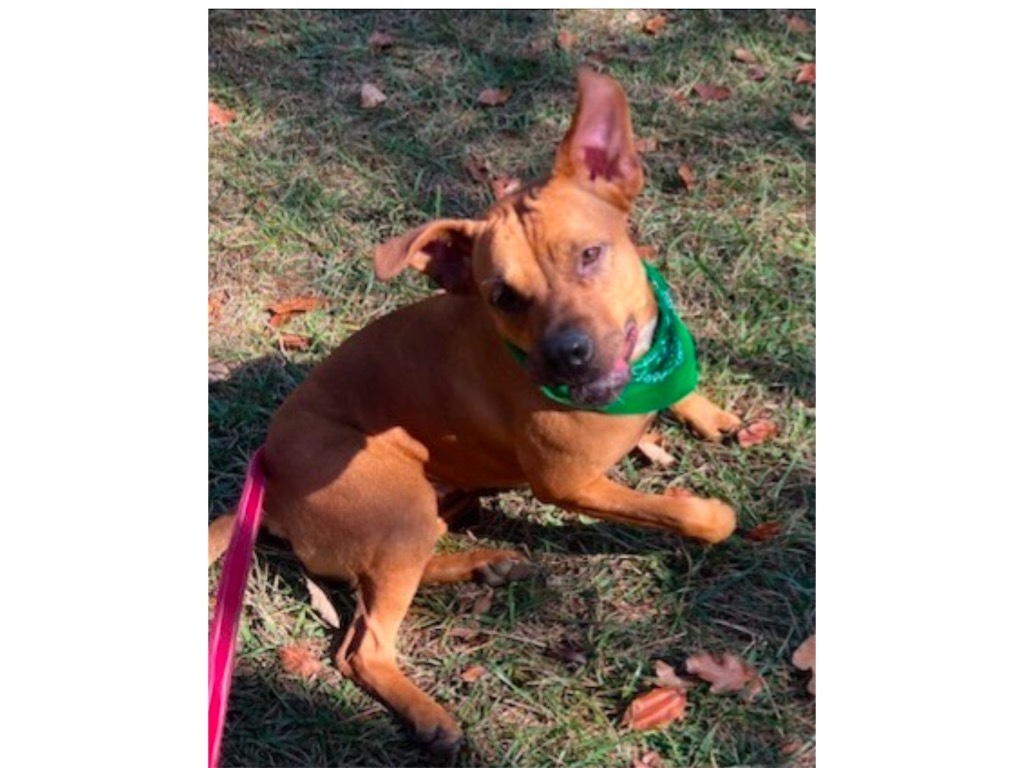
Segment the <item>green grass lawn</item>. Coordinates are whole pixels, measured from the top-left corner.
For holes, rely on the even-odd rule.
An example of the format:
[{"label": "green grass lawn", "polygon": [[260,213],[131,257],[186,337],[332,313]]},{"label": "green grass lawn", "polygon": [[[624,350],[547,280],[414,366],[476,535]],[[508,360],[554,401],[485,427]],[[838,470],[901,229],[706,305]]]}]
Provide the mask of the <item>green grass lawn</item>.
[{"label": "green grass lawn", "polygon": [[[815,626],[814,128],[796,129],[790,115],[814,115],[814,87],[793,82],[800,64],[814,60],[815,34],[794,32],[782,12],[665,11],[667,26],[650,36],[627,11],[294,12],[211,11],[209,22],[209,98],[237,114],[232,124],[209,132],[209,281],[218,308],[211,314],[209,353],[220,374],[209,390],[210,515],[218,514],[237,501],[248,455],[262,442],[270,414],[316,362],[357,328],[432,291],[423,278],[409,272],[384,285],[373,279],[370,256],[376,243],[437,216],[474,216],[490,204],[492,192],[466,169],[482,160],[492,172],[526,179],[546,172],[575,105],[574,67],[588,61],[619,79],[630,97],[636,137],[657,141],[643,154],[648,181],[633,213],[637,243],[651,246],[702,353],[702,391],[746,419],[771,418],[781,427],[777,440],[748,449],[703,444],[665,417],[658,426],[677,464],[662,468],[630,455],[613,472],[625,484],[654,491],[677,484],[733,503],[743,531],[768,520],[781,523],[780,535],[762,543],[736,536],[716,548],[571,516],[514,491],[486,500],[480,520],[442,543],[451,550],[484,544],[525,549],[543,569],[541,576],[496,591],[488,611],[472,612],[485,588],[472,584],[421,590],[403,628],[402,661],[413,678],[454,713],[469,739],[459,765],[626,766],[653,749],[666,766],[813,765],[815,705],[789,656]],[[310,608],[297,562],[271,542],[259,544],[248,588],[222,765],[420,765],[426,759],[379,704],[335,673],[309,683],[284,673],[276,651],[283,644],[306,640],[326,654],[333,635]],[[618,725],[629,700],[649,687],[656,658],[679,667],[698,649],[734,652],[756,665],[768,688],[754,703],[692,689],[686,719],[661,731],[633,733]],[[268,327],[266,306],[294,296],[321,296],[325,304],[276,330]],[[388,97],[376,110],[361,109],[358,88],[368,81]],[[483,107],[475,99],[484,88],[508,88],[513,96],[501,107]],[[705,103],[690,92],[699,83],[729,87],[729,99]],[[767,75],[760,81],[731,56],[736,47],[752,52]],[[394,35],[395,46],[372,52],[367,41],[376,29]],[[305,351],[283,349],[280,331],[309,338]],[[699,182],[687,191],[676,170],[685,162]],[[488,672],[472,684],[459,676],[474,663]],[[555,45],[562,30],[576,36],[569,51]],[[220,567],[210,571],[211,596]]]}]

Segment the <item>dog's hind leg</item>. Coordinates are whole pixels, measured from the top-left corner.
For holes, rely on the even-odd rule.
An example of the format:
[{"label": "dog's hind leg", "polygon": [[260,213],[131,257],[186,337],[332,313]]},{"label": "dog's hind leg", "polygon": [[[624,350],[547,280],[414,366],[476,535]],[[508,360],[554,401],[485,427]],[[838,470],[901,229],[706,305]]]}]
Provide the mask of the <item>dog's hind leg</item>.
[{"label": "dog's hind leg", "polygon": [[528,576],[533,570],[528,561],[523,555],[513,550],[480,549],[473,551],[435,555],[427,564],[421,580],[422,584],[454,583],[475,580],[494,587]]}]

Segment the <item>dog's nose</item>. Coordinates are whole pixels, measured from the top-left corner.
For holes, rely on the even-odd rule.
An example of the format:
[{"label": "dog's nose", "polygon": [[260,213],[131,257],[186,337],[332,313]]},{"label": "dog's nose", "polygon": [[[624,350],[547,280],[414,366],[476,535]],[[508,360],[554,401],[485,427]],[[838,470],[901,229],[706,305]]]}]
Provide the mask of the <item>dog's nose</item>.
[{"label": "dog's nose", "polygon": [[577,328],[569,328],[551,334],[544,338],[541,349],[545,363],[552,371],[565,376],[572,376],[581,372],[592,360],[594,353],[594,348],[591,338],[584,332]]}]

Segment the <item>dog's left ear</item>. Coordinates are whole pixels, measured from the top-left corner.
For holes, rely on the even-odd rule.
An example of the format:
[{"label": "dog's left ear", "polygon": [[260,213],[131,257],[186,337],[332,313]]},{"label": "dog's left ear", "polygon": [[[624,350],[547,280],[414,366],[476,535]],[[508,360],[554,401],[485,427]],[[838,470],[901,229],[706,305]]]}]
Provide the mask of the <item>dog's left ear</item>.
[{"label": "dog's left ear", "polygon": [[426,274],[440,287],[451,293],[472,293],[475,289],[472,277],[471,260],[474,242],[480,228],[480,223],[472,220],[443,219],[425,225],[376,247],[374,255],[374,266],[376,277],[386,280],[395,277],[405,266],[410,266]]},{"label": "dog's left ear", "polygon": [[635,149],[627,98],[621,86],[611,77],[583,68],[577,74],[579,96],[571,127],[561,143],[557,152],[554,170],[556,174],[572,177],[579,183],[621,208],[628,209],[643,186],[643,166]]}]

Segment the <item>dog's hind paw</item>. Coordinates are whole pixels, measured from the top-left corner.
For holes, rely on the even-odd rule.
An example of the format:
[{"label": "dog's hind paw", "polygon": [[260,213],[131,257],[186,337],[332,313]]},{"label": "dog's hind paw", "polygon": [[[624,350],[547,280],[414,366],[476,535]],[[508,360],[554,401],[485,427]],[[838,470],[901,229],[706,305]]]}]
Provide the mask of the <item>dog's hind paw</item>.
[{"label": "dog's hind paw", "polygon": [[486,562],[479,565],[473,571],[474,580],[492,587],[502,586],[511,582],[528,578],[536,572],[536,566],[520,553],[509,550],[503,550],[494,552],[494,557]]}]

